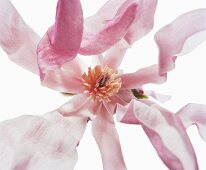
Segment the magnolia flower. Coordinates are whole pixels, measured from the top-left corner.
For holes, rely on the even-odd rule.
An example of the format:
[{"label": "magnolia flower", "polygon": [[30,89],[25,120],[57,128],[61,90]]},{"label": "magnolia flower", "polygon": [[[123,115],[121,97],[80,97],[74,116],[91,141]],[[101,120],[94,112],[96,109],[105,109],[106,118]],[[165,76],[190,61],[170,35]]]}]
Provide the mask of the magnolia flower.
[{"label": "magnolia flower", "polygon": [[[12,60],[33,72],[39,74],[43,85],[61,92],[74,95],[72,99],[57,109],[41,116],[23,116],[2,122],[0,126],[0,169],[9,170],[65,169],[73,169],[77,160],[77,148],[88,122],[92,122],[92,132],[100,151],[104,170],[122,170],[127,169],[123,158],[119,138],[115,127],[114,114],[118,121],[124,123],[141,125],[161,159],[169,169],[182,170],[197,170],[198,166],[194,150],[185,129],[193,124],[197,125],[202,138],[206,139],[204,131],[205,127],[205,118],[206,105],[188,104],[175,114],[163,108],[151,101],[148,97],[150,95],[158,99],[166,100],[164,97],[153,92],[144,92],[143,85],[150,83],[165,83],[167,72],[173,68],[176,57],[190,51],[205,39],[206,22],[206,9],[200,9],[184,14],[168,25],[159,30],[154,36],[160,51],[159,57],[160,65],[154,65],[140,69],[133,73],[124,74],[119,68],[126,51],[132,44],[151,30],[153,26],[153,17],[157,2],[153,0],[131,1],[123,1],[110,0],[93,16],[86,18],[83,23],[83,17],[81,5],[78,0],[58,0],[55,24],[49,29],[42,39],[28,27],[8,0],[0,0],[0,5],[4,6],[0,13],[0,17],[3,22],[0,23],[0,42],[1,46]],[[95,55],[95,63],[93,67],[83,63],[78,53],[84,55]]]}]

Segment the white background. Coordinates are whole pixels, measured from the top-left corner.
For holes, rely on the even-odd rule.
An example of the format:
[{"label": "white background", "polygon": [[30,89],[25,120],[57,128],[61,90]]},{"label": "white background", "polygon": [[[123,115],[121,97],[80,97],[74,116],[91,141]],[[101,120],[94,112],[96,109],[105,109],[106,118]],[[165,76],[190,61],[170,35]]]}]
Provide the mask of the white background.
[{"label": "white background", "polygon": [[[68,100],[69,98],[40,85],[39,78],[31,73],[26,71],[18,66],[9,61],[5,53],[0,49],[0,120],[4,120],[24,114],[41,114],[52,110],[58,107]],[[205,76],[206,72],[205,61],[206,41],[199,46],[199,47],[189,54],[178,58],[176,64],[176,69],[169,73],[167,83],[162,85],[147,85],[145,89],[155,90],[158,92],[171,95],[172,99],[168,102],[163,104],[163,106],[175,112],[186,104],[190,102],[206,104],[206,85]],[[206,7],[206,0],[194,0],[189,2],[188,0],[160,0],[157,9],[155,17],[155,26],[153,31],[145,37],[133,45],[133,46],[128,52],[121,67],[128,72],[135,71],[141,67],[150,65],[157,62],[158,51],[154,42],[153,37],[154,33],[160,28],[171,21],[184,12],[198,8]],[[137,170],[135,169],[147,170],[154,169],[163,170],[167,169],[158,157],[152,146],[141,128],[136,126],[117,124],[118,131],[120,136],[124,157],[129,170]],[[55,7],[57,0],[35,0],[31,1],[13,0],[14,4],[25,20],[34,30],[42,36],[46,31],[49,26],[53,24],[55,13]],[[102,169],[100,154],[92,136],[90,130],[89,124],[78,149],[79,155],[79,159],[75,170],[81,170],[85,169],[100,170]],[[206,165],[205,159],[206,155],[206,144],[201,140],[195,127],[190,127],[188,132],[197,154],[200,170],[206,170]],[[94,0],[82,1],[85,16],[91,15],[106,1]]]}]

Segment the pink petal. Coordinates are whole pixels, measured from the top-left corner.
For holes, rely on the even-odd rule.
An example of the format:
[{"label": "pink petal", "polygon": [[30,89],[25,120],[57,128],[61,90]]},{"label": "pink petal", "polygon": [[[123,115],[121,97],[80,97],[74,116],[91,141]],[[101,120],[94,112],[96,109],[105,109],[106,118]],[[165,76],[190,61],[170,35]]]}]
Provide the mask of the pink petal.
[{"label": "pink petal", "polygon": [[158,73],[158,66],[156,65],[151,65],[153,66],[146,67],[137,71],[133,73],[130,73],[124,74],[119,77],[121,77],[122,85],[122,89],[134,89],[142,87],[142,85],[144,85],[150,83],[162,83],[166,81],[166,75],[162,76],[161,77]]},{"label": "pink petal", "polygon": [[74,116],[73,115],[82,117],[82,116],[92,120],[93,119],[96,117],[95,115],[101,105],[97,105],[97,104],[92,98],[87,96],[88,95],[80,94],[78,95],[76,95],[71,99],[59,108],[56,110],[65,117],[72,116]]},{"label": "pink petal", "polygon": [[164,103],[165,102],[171,99],[171,96],[157,93],[154,91],[149,90],[145,90],[144,93],[145,95],[150,96],[159,101],[160,102]]},{"label": "pink petal", "polygon": [[194,150],[184,127],[182,123],[179,118],[174,114],[147,100],[141,102],[136,100],[132,100],[126,107],[118,105],[116,112],[117,112],[117,116],[118,120],[124,123],[129,123],[138,124],[142,125],[143,128],[157,152],[159,156],[163,161],[169,169],[180,170],[186,169],[189,170],[198,170],[197,160],[195,155]]},{"label": "pink petal", "polygon": [[23,116],[2,122],[0,125],[0,169],[5,170],[55,170],[59,169],[63,170],[74,169],[77,159],[77,153],[76,149],[83,134],[87,123],[87,118],[83,117],[78,117],[72,116],[68,117],[64,117],[57,112],[58,111],[54,111],[41,116]]},{"label": "pink petal", "polygon": [[129,44],[133,44],[133,43],[141,38],[145,35],[152,30],[154,23],[154,14],[156,9],[157,3],[158,0],[142,0],[139,6],[135,19],[133,23],[130,27],[126,35],[125,34],[125,39]]},{"label": "pink petal", "polygon": [[126,170],[126,166],[123,158],[120,144],[119,139],[115,126],[113,118],[113,114],[108,113],[105,109],[103,106],[96,118],[92,122],[92,131],[95,139],[100,150],[103,164],[103,169],[106,170]]},{"label": "pink petal", "polygon": [[[85,24],[87,28],[94,27],[100,30],[105,21],[106,21],[114,17],[116,13],[125,2],[126,5],[125,0],[109,0],[94,14],[94,15],[89,17],[85,19]],[[126,0],[128,4],[129,2],[130,4],[131,0]]]},{"label": "pink petal", "polygon": [[[85,32],[84,32],[80,50],[79,53],[85,55],[92,55],[101,53],[105,51],[116,43],[124,37],[124,36],[127,32],[135,17],[137,9],[137,4],[136,2],[133,2],[129,3],[124,3],[117,12],[115,16],[106,20],[101,21],[105,23],[103,25],[98,31],[98,28],[94,27],[89,28],[85,28]],[[94,19],[96,19],[95,16]]]},{"label": "pink petal", "polygon": [[42,80],[42,85],[43,85],[55,90],[66,93],[70,93],[74,94],[82,92],[84,90],[84,86],[83,88],[82,84],[81,76],[84,72],[84,63],[83,63],[77,58],[76,58],[62,66],[60,69],[56,70],[48,70],[46,71]]},{"label": "pink petal", "polygon": [[119,67],[124,57],[126,52],[129,47],[129,46],[125,40],[123,39],[117,43],[112,47],[108,50],[107,51],[102,62],[102,65],[106,65],[115,70],[117,70]]},{"label": "pink petal", "polygon": [[102,65],[103,59],[104,59],[103,54],[97,54],[99,55],[94,55],[96,56],[92,57],[92,65],[94,66],[98,65]]},{"label": "pink petal", "polygon": [[56,20],[55,24],[50,28],[44,36],[39,45],[37,53],[38,53],[38,63],[40,68],[41,74],[41,78],[45,72],[45,70],[54,70],[58,68],[62,65],[76,57],[78,51],[80,47],[82,37],[83,27],[83,17],[81,5],[79,0],[59,0],[57,5]]},{"label": "pink petal", "polygon": [[198,128],[199,133],[203,140],[206,141],[206,106],[201,104],[197,104],[192,103],[188,104],[178,111],[177,114],[179,116],[183,123],[185,127],[186,128],[187,128],[193,124],[197,126]]},{"label": "pink petal", "polygon": [[155,40],[159,48],[159,64],[160,74],[162,74],[166,73],[171,70],[175,67],[175,61],[177,56],[185,54],[191,51],[196,47],[203,41],[206,39],[206,9],[199,9],[184,14],[179,17],[171,23],[167,25],[158,31],[155,36]]},{"label": "pink petal", "polygon": [[9,58],[14,62],[26,69],[34,73],[38,74],[37,57],[36,52],[36,48],[40,38],[23,20],[15,8],[9,0],[1,0],[0,3],[1,8],[0,13],[0,45],[5,52],[7,53]]}]

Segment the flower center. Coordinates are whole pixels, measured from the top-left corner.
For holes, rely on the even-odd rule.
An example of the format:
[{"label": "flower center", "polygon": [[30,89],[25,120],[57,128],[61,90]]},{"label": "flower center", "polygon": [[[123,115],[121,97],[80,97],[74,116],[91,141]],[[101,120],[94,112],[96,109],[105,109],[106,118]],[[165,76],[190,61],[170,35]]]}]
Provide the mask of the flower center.
[{"label": "flower center", "polygon": [[110,100],[111,102],[110,97],[113,96],[116,92],[117,94],[121,86],[121,79],[117,76],[119,75],[112,70],[112,69],[107,66],[102,67],[99,65],[98,65],[94,67],[96,68],[91,69],[91,67],[88,68],[88,73],[86,74],[85,72],[82,76],[83,82],[84,88],[85,86],[85,91],[89,93],[89,95],[91,95],[94,100],[104,101],[109,102]]}]

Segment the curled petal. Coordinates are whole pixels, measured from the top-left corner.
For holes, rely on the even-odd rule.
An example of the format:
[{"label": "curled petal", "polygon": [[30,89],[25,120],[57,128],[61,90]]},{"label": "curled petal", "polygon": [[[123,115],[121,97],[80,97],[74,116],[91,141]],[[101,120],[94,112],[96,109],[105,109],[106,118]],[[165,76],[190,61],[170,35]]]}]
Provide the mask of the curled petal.
[{"label": "curled petal", "polygon": [[176,57],[187,53],[191,51],[196,47],[203,41],[206,39],[206,9],[199,9],[184,14],[179,17],[171,23],[167,25],[158,31],[155,36],[155,40],[159,49],[159,64],[160,74],[164,74],[173,69],[175,65],[175,63]]},{"label": "curled petal", "polygon": [[81,5],[79,0],[59,0],[57,5],[56,20],[55,24],[48,30],[39,44],[37,52],[38,54],[38,62],[41,74],[42,78],[46,70],[54,70],[60,68],[62,65],[71,60],[76,56],[80,47],[82,37],[83,29],[83,17]]},{"label": "curled petal", "polygon": [[136,100],[132,100],[130,104],[126,107],[118,105],[116,111],[118,120],[124,123],[129,123],[138,124],[142,125],[143,128],[160,157],[169,169],[181,170],[185,169],[192,170],[198,170],[197,160],[195,155],[194,150],[184,127],[180,119],[174,114],[170,112],[151,102],[142,100],[142,102]]},{"label": "curled petal", "polygon": [[156,65],[151,65],[153,66],[146,67],[137,71],[133,73],[123,74],[119,77],[121,77],[122,85],[122,89],[132,89],[141,88],[143,84],[144,85],[150,83],[162,83],[166,81],[166,75],[164,75],[160,76],[158,73],[158,66]]},{"label": "curled petal", "polygon": [[92,132],[95,139],[100,150],[103,164],[103,169],[106,170],[126,170],[126,166],[123,158],[120,144],[118,135],[115,126],[112,114],[108,113],[104,107],[102,107],[96,118],[92,122]]},{"label": "curled petal", "polygon": [[[123,4],[117,12],[115,16],[114,17],[107,20],[101,21],[105,23],[103,25],[99,30],[96,28],[85,28],[85,32],[84,32],[80,50],[79,53],[85,55],[92,55],[101,53],[105,51],[109,48],[111,47],[120,40],[122,39],[127,32],[135,17],[137,9],[137,5],[138,6],[136,2],[130,2],[132,3]],[[94,31],[97,30],[96,32]]]},{"label": "curled petal", "polygon": [[186,128],[187,128],[193,124],[197,126],[198,128],[199,133],[203,140],[206,141],[206,106],[201,104],[197,104],[192,103],[188,104],[178,111],[177,114],[179,116],[183,123],[185,127]]},{"label": "curled petal", "polygon": [[77,160],[77,155],[76,148],[84,132],[88,120],[84,117],[77,117],[73,116],[67,117],[63,117],[58,111],[54,111],[41,116],[23,116],[19,117],[9,120],[0,123],[0,169],[5,170],[54,170],[59,169],[63,170],[74,169],[75,164]]},{"label": "curled petal", "polygon": [[140,4],[139,5],[138,12],[137,10],[136,16],[133,22],[124,38],[129,44],[133,44],[133,43],[141,38],[145,35],[152,30],[154,23],[154,15],[156,8],[158,0],[142,0]]},{"label": "curled petal", "polygon": [[10,0],[0,0],[0,4],[1,8],[0,13],[0,45],[5,52],[7,53],[9,58],[14,62],[26,69],[38,75],[37,57],[36,53],[36,49],[37,45],[40,40],[40,37],[25,23],[20,15],[12,4]]},{"label": "curled petal", "polygon": [[123,39],[121,40],[108,50],[107,51],[105,54],[104,58],[102,62],[102,65],[106,65],[115,70],[119,70],[118,69],[123,59],[126,52],[129,47],[128,43]]}]

